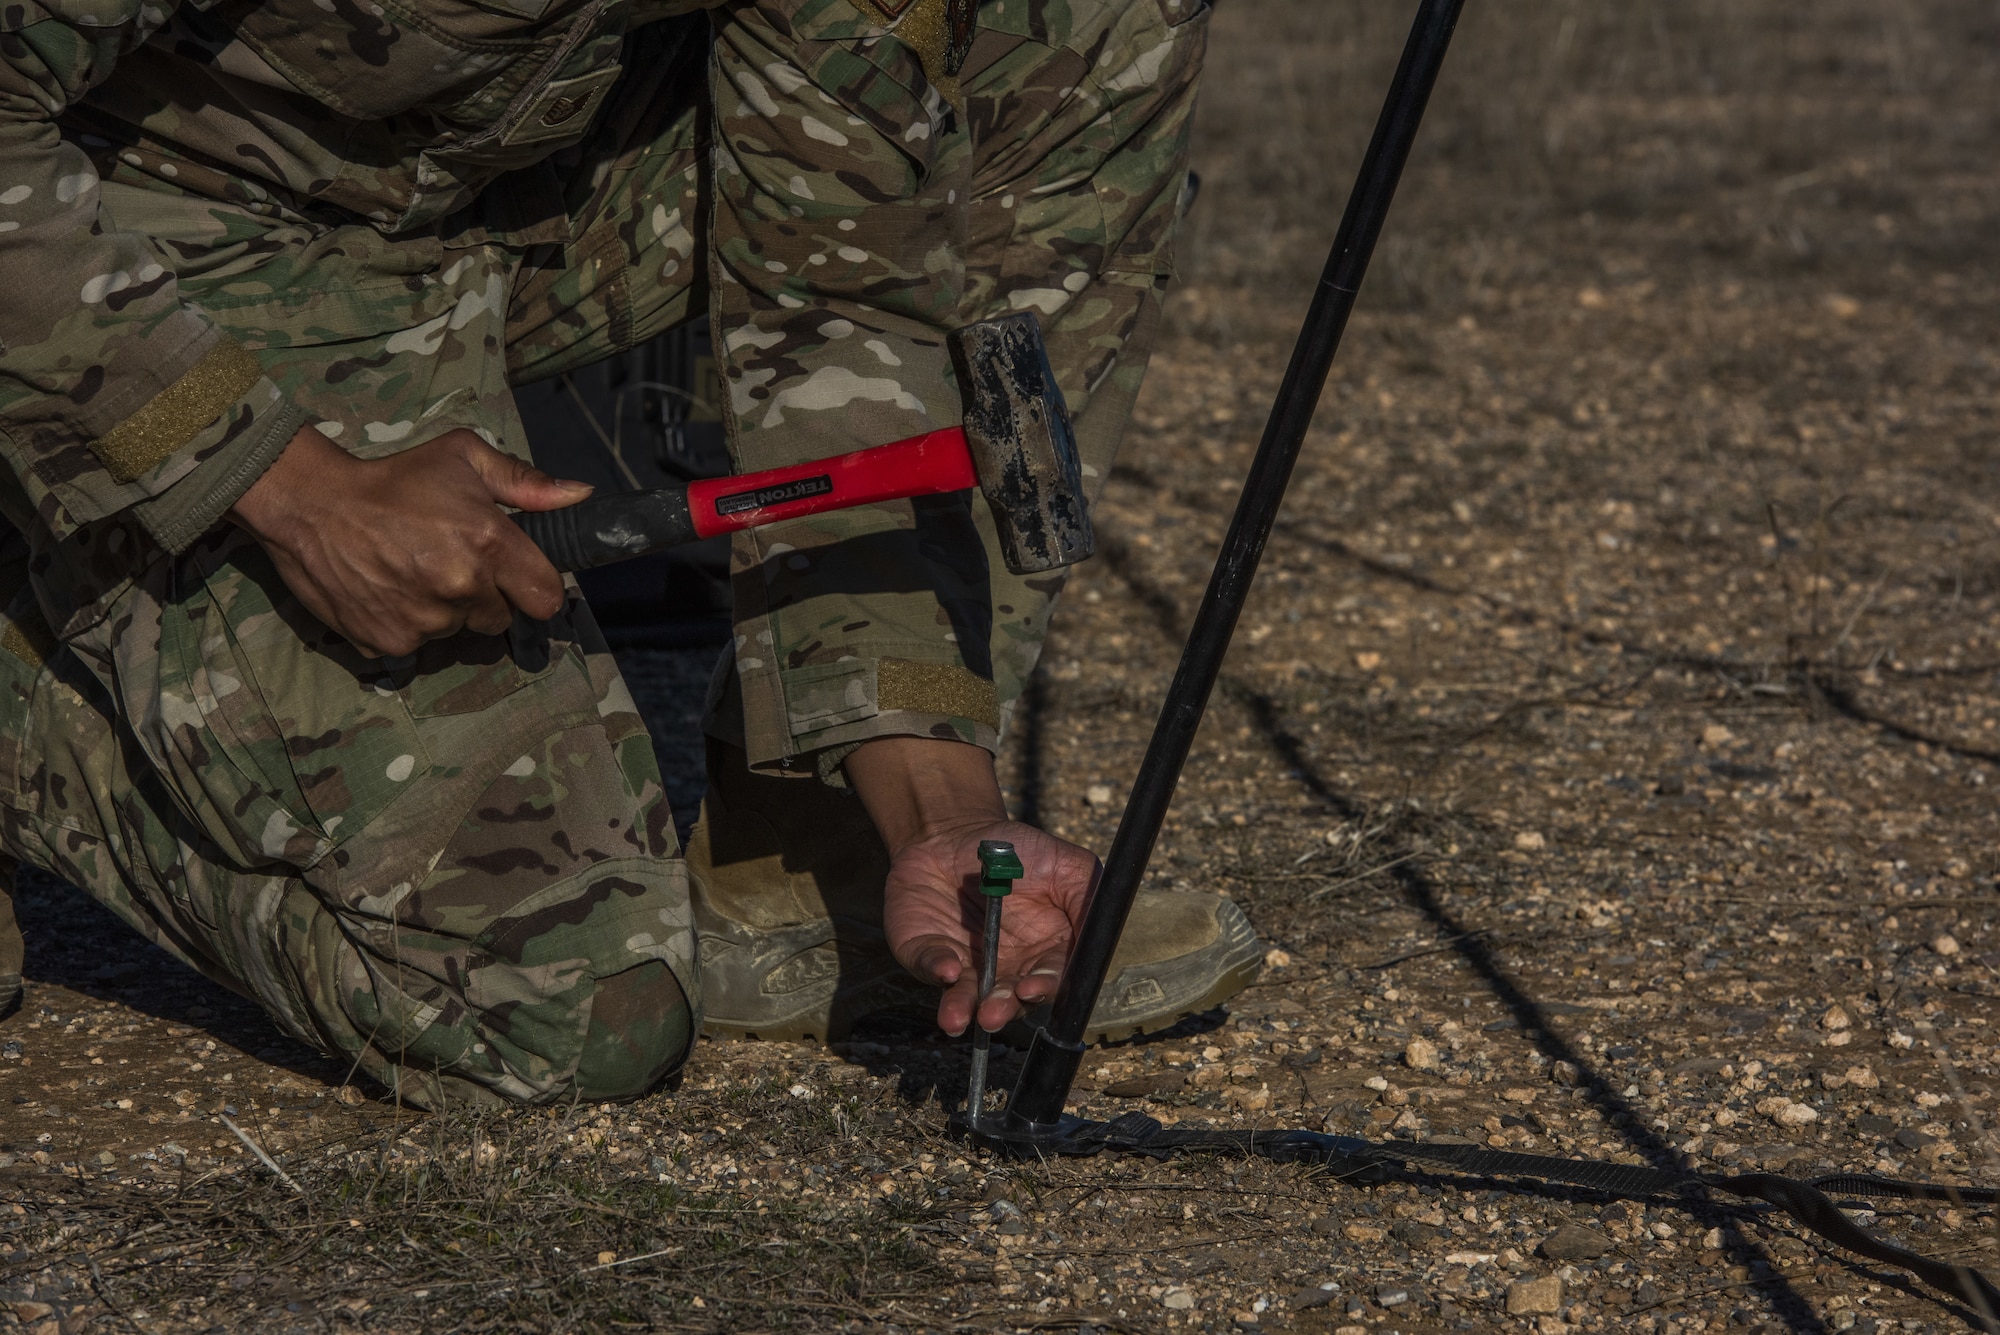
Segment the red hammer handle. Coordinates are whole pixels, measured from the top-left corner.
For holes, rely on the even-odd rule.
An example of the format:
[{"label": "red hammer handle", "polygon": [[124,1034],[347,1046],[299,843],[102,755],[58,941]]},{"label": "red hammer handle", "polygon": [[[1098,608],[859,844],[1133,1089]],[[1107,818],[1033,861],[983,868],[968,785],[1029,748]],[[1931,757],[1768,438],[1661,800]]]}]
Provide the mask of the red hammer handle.
[{"label": "red hammer handle", "polygon": [[573,571],[612,563],[723,533],[876,502],[969,489],[979,484],[963,429],[954,427],[845,455],[743,475],[699,481],[684,489],[607,493],[558,510],[514,515],[515,521],[560,570]]},{"label": "red hammer handle", "polygon": [[830,458],[748,474],[696,481],[687,488],[689,510],[696,535],[703,538],[804,516],[885,501],[969,489],[979,484],[962,427],[954,427],[926,433],[906,440]]}]

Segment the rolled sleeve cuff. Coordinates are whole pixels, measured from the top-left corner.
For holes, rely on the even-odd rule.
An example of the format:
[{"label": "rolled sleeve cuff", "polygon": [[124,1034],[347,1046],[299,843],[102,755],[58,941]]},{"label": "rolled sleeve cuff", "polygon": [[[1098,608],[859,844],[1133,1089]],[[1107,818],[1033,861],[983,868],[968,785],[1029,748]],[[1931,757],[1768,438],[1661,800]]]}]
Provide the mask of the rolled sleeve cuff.
[{"label": "rolled sleeve cuff", "polygon": [[180,441],[175,453],[192,452],[198,460],[194,468],[158,494],[134,506],[133,514],[162,548],[175,555],[183,551],[221,520],[230,507],[261,477],[310,417],[304,409],[284,399],[271,380],[260,378],[192,437]]},{"label": "rolled sleeve cuff", "polygon": [[233,339],[219,338],[188,369],[135,412],[91,443],[91,448],[112,478],[120,484],[136,482],[154,473],[224,419],[229,409],[264,380],[256,357]]},{"label": "rolled sleeve cuff", "polygon": [[807,665],[777,672],[777,685],[785,703],[783,719],[757,716],[763,711],[744,709],[744,699],[770,698],[770,692],[742,692],[740,682],[729,682],[709,708],[708,729],[720,739],[743,744],[753,767],[795,773],[812,772],[833,787],[847,787],[841,764],[863,742],[886,736],[923,736],[978,745],[997,755],[1001,736],[1001,711],[995,683],[961,665],[890,657]]}]

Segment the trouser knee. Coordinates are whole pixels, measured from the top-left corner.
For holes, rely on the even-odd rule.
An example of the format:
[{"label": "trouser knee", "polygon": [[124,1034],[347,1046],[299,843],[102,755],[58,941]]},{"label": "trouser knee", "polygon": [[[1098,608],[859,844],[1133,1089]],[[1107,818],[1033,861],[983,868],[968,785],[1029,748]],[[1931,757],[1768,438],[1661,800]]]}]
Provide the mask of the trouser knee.
[{"label": "trouser knee", "polygon": [[585,1100],[618,1100],[636,1098],[650,1091],[682,1064],[691,1050],[696,1029],[691,1004],[671,971],[663,962],[651,961],[598,981],[590,1002],[591,1011],[575,1080],[576,1095]]}]

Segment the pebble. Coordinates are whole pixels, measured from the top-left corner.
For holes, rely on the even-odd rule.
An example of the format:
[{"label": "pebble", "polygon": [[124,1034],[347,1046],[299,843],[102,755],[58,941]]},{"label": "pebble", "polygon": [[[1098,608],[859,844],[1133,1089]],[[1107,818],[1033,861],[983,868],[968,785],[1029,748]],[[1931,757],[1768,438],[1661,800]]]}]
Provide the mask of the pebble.
[{"label": "pebble", "polygon": [[1611,1249],[1613,1245],[1611,1238],[1597,1231],[1577,1224],[1565,1224],[1543,1239],[1536,1251],[1547,1259],[1559,1262],[1575,1262],[1595,1259]]},{"label": "pebble", "polygon": [[1562,1281],[1559,1276],[1550,1275],[1528,1279],[1517,1280],[1509,1284],[1506,1294],[1506,1313],[1513,1316],[1553,1315],[1559,1311],[1562,1301]]},{"label": "pebble", "polygon": [[1331,1281],[1318,1287],[1301,1290],[1288,1300],[1288,1305],[1292,1311],[1302,1311],[1315,1309],[1326,1306],[1334,1302],[1337,1296],[1337,1287]]},{"label": "pebble", "polygon": [[1411,1069],[1421,1071],[1435,1070],[1439,1063],[1439,1053],[1435,1044],[1421,1037],[1409,1039],[1403,1054],[1405,1063]]}]

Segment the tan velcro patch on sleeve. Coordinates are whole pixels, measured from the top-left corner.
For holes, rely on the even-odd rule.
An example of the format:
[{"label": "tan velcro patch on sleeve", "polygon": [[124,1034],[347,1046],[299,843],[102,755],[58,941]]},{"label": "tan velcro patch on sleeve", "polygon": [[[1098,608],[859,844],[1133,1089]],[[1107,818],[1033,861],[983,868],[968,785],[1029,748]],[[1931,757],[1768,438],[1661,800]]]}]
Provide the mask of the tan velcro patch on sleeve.
[{"label": "tan velcro patch on sleeve", "polygon": [[38,608],[25,596],[17,605],[19,614],[0,623],[0,648],[33,669],[40,669],[55,650],[57,641]]},{"label": "tan velcro patch on sleeve", "polygon": [[877,707],[883,711],[908,711],[964,718],[997,729],[1000,721],[996,685],[961,666],[884,658],[877,663]]},{"label": "tan velcro patch on sleeve", "polygon": [[224,338],[189,370],[134,414],[91,445],[116,482],[130,482],[158,466],[200,433],[256,384],[263,372],[255,356],[234,340]]}]

